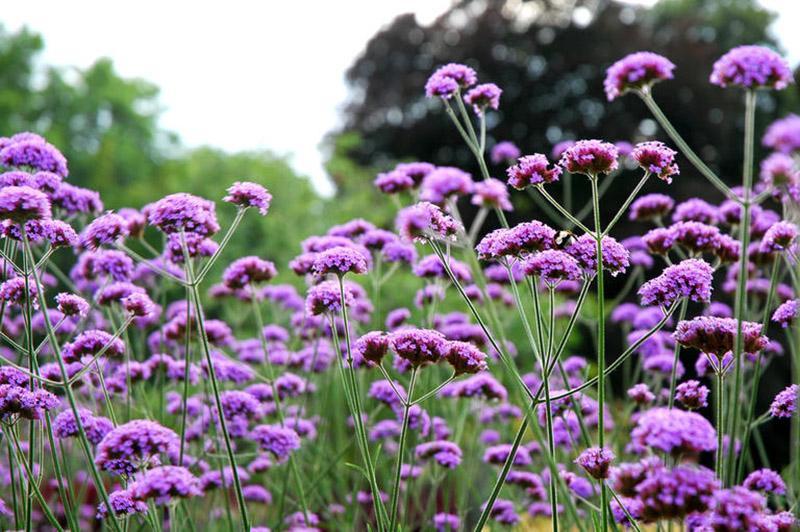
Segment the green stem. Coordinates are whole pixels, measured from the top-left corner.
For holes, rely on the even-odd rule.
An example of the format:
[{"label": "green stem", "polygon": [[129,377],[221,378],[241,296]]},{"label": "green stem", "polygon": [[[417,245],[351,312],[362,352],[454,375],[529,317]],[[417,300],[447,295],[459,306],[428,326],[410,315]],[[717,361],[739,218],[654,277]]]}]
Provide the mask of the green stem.
[{"label": "green stem", "polygon": [[[649,178],[651,174],[649,171],[645,171],[643,176],[634,188],[609,224],[608,225],[603,233],[603,236],[608,235],[612,229],[627,210],[630,205],[636,197]],[[600,196],[598,192],[598,200]]]},{"label": "green stem", "polygon": [[413,393],[418,374],[418,368],[413,368],[411,374],[407,398],[404,402],[404,411],[395,470],[394,483],[392,493],[390,516],[390,525],[389,530],[394,532],[397,522],[397,513],[401,479],[401,473],[410,416],[410,410],[412,405]]},{"label": "green stem", "polygon": [[587,234],[601,234],[599,233],[594,233],[568,211],[556,200],[547,192],[544,186],[538,185],[536,188],[544,198],[564,216],[568,220],[575,226],[579,228]]},{"label": "green stem", "polygon": [[[681,344],[677,341],[675,344],[673,356],[673,364],[670,379],[670,386],[668,402],[668,406],[671,410],[674,404],[674,399],[677,382],[677,369],[680,362]],[[684,320],[688,303],[688,299],[684,298],[680,304],[680,308],[678,318],[678,323]]]},{"label": "green stem", "polygon": [[[722,366],[722,361],[718,360],[719,367],[716,372],[716,413],[717,435],[717,450],[715,464],[715,470],[717,477],[721,480],[723,476],[723,470],[722,472],[724,448],[723,444],[724,426],[723,420],[724,416],[724,370]],[[733,446],[734,442],[729,442]]]}]

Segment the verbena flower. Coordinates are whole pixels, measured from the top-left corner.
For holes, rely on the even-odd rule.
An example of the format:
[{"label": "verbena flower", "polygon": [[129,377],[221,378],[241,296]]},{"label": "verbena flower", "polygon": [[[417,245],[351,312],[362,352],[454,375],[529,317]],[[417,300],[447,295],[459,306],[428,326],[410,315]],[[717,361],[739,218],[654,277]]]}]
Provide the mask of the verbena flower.
[{"label": "verbena flower", "polygon": [[788,328],[800,314],[800,299],[794,299],[785,302],[776,309],[772,316],[772,321],[780,324],[784,328]]},{"label": "verbena flower", "polygon": [[647,384],[640,383],[633,386],[626,392],[629,398],[630,398],[639,405],[646,405],[652,403],[655,399],[655,395],[650,390]]},{"label": "verbena flower", "polygon": [[253,182],[236,182],[227,189],[227,194],[223,199],[223,201],[239,206],[241,208],[256,208],[262,216],[267,214],[272,198],[272,196],[265,187]]},{"label": "verbena flower", "polygon": [[21,133],[11,137],[10,142],[0,149],[0,164],[10,167],[30,168],[36,170],[51,172],[61,177],[66,177],[68,174],[67,161],[60,151],[40,136],[32,133]]},{"label": "verbena flower", "polygon": [[[79,408],[78,411],[81,423],[87,438],[93,444],[98,444],[105,436],[109,432],[114,428],[113,423],[107,418],[93,415],[92,412],[84,408]],[[70,438],[79,436],[79,431],[75,416],[71,409],[61,412],[53,421],[53,428],[55,436],[59,438]]]},{"label": "verbena flower", "polygon": [[[334,281],[326,281],[310,287],[306,299],[306,308],[308,312],[314,315],[323,314],[334,314],[342,311],[341,290],[338,282]],[[351,290],[346,286],[344,291],[345,295],[345,303],[348,307],[352,306],[355,299]]]},{"label": "verbena flower", "polygon": [[280,461],[286,461],[291,453],[299,449],[301,445],[301,441],[299,436],[296,431],[290,428],[277,425],[259,425],[252,430],[250,436],[259,445],[261,449],[271,454]]},{"label": "verbena flower", "polygon": [[[723,318],[707,316],[700,316],[688,321],[682,321],[678,323],[674,336],[681,345],[697,349],[704,353],[712,354],[721,359],[728,351],[734,351],[737,333],[737,320],[732,318]],[[768,340],[766,336],[761,335],[761,324],[744,321],[742,325],[743,344],[745,353],[756,354],[767,346]]]},{"label": "verbena flower", "polygon": [[769,125],[762,139],[762,144],[784,154],[790,154],[800,148],[800,116],[794,114],[790,114],[785,117],[776,120]]},{"label": "verbena flower", "polygon": [[759,176],[761,181],[765,186],[772,187],[781,187],[796,186],[800,180],[800,173],[793,158],[785,153],[776,152],[771,154],[761,162]]},{"label": "verbena flower", "polygon": [[616,62],[608,68],[604,82],[604,89],[609,102],[631,90],[649,90],[654,83],[673,78],[673,72],[675,65],[663,56],[650,52],[637,52],[628,55]]},{"label": "verbena flower", "polygon": [[800,391],[800,385],[794,384],[789,386],[777,394],[773,400],[770,407],[769,412],[772,417],[783,418],[790,418],[796,410],[797,398],[798,394]]},{"label": "verbena flower", "polygon": [[80,242],[83,247],[93,250],[105,245],[113,245],[129,235],[127,222],[122,217],[117,214],[109,212],[91,222],[83,231],[80,236]]},{"label": "verbena flower", "polygon": [[668,307],[680,299],[685,298],[697,302],[709,302],[711,297],[713,277],[713,270],[711,266],[701,259],[687,259],[679,263],[665,268],[662,274],[642,285],[638,292],[644,305],[656,305]]},{"label": "verbena flower", "polygon": [[415,455],[418,460],[423,460],[432,459],[440,465],[446,468],[453,469],[461,463],[462,457],[462,450],[456,443],[449,441],[439,440],[418,444],[415,449]]},{"label": "verbena flower", "polygon": [[[135,514],[142,514],[147,512],[148,508],[147,504],[143,501],[135,499],[129,489],[119,489],[108,494],[109,503],[115,515],[122,517]],[[103,501],[98,505],[96,517],[99,519],[104,519],[108,512],[105,503]]]},{"label": "verbena flower", "polygon": [[372,331],[363,335],[357,339],[353,346],[353,350],[354,354],[375,365],[380,364],[383,358],[387,354],[389,347],[389,337],[381,331]]},{"label": "verbena flower", "polygon": [[672,217],[673,222],[699,222],[705,224],[715,224],[719,222],[718,208],[699,198],[691,198],[678,204]]},{"label": "verbena flower", "polygon": [[497,110],[499,106],[499,102],[502,91],[498,86],[493,83],[486,83],[475,86],[464,95],[464,100],[467,104],[472,105],[474,111],[476,115],[482,115],[487,108]]},{"label": "verbena flower", "polygon": [[[630,255],[627,249],[617,242],[613,237],[606,236],[602,238],[602,248],[603,268],[613,276],[624,273],[630,265],[629,260]],[[570,255],[576,259],[587,275],[593,275],[597,270],[597,245],[595,240],[590,234],[584,234],[571,243],[565,250]]]},{"label": "verbena flower", "polygon": [[467,374],[472,374],[488,370],[485,353],[472,344],[467,342],[459,341],[448,341],[442,349],[443,355],[453,368],[456,375]]},{"label": "verbena flower", "polygon": [[672,180],[672,176],[679,174],[679,169],[674,159],[677,152],[669,148],[661,142],[657,141],[641,142],[635,146],[631,153],[631,158],[644,170],[655,175],[669,184]]},{"label": "verbena flower", "polygon": [[513,206],[509,198],[509,192],[504,182],[493,178],[489,178],[474,184],[474,193],[470,202],[474,205],[498,208],[507,211],[513,211]]},{"label": "verbena flower", "polygon": [[574,462],[581,467],[592,477],[598,480],[603,480],[609,478],[609,470],[615,457],[614,453],[608,449],[596,447],[585,449],[577,458]]},{"label": "verbena flower", "polygon": [[653,408],[641,414],[637,420],[636,425],[631,432],[631,445],[638,450],[652,449],[676,456],[683,454],[697,454],[703,451],[713,451],[717,449],[716,431],[712,425],[701,415],[676,409],[660,408]]},{"label": "verbena flower", "polygon": [[675,399],[685,407],[690,410],[708,407],[708,401],[709,389],[696,380],[688,380],[678,385],[675,390]]},{"label": "verbena flower", "polygon": [[[483,461],[490,464],[499,465],[503,465],[511,454],[512,448],[511,444],[499,444],[487,448],[483,455]],[[529,451],[524,447],[520,446],[511,463],[515,466],[522,467],[530,465],[533,461]]]},{"label": "verbena flower", "polygon": [[428,201],[434,204],[442,205],[449,199],[456,197],[471,194],[474,188],[472,177],[469,173],[454,167],[437,167],[425,176],[420,186],[420,192],[419,199],[423,201]]},{"label": "verbena flower", "polygon": [[766,232],[762,238],[759,249],[763,253],[774,253],[788,250],[798,237],[798,227],[793,223],[785,221],[781,221],[772,225]]},{"label": "verbena flower", "polygon": [[523,267],[525,274],[539,277],[548,285],[553,286],[564,280],[577,280],[581,278],[583,272],[577,260],[567,253],[563,251],[550,249],[535,253],[525,260]]},{"label": "verbena flower", "polygon": [[490,153],[490,159],[492,163],[498,165],[503,163],[507,163],[516,159],[521,155],[521,151],[513,142],[507,141],[501,141],[494,145]]},{"label": "verbena flower", "polygon": [[325,250],[319,253],[316,257],[313,264],[313,271],[318,275],[334,274],[338,276],[343,276],[348,273],[357,274],[365,274],[368,270],[367,258],[364,253],[353,247],[339,246]]},{"label": "verbena flower", "polygon": [[761,46],[746,45],[736,47],[732,49],[715,62],[710,78],[710,82],[721,87],[734,86],[751,89],[768,88],[781,90],[787,87],[793,80],[792,71],[785,59],[771,49]]},{"label": "verbena flower", "polygon": [[160,466],[147,471],[139,478],[128,486],[128,491],[135,500],[146,501],[151,500],[158,505],[165,505],[176,499],[184,499],[202,495],[199,481],[187,468],[176,466]]},{"label": "verbena flower", "polygon": [[613,144],[598,140],[579,140],[565,150],[560,159],[559,163],[567,172],[583,174],[592,177],[610,173],[618,168],[618,149]]},{"label": "verbena flower", "polygon": [[466,65],[454,63],[450,63],[438,68],[429,78],[425,86],[425,90],[426,96],[431,97],[437,96],[443,98],[448,99],[460,89],[464,89],[474,85],[477,81],[477,76],[474,70]]},{"label": "verbena flower", "polygon": [[42,220],[51,218],[51,204],[46,194],[36,189],[26,186],[10,186],[0,189],[0,218],[7,219],[19,223],[23,223],[29,220]]},{"label": "verbena flower", "polygon": [[712,497],[709,506],[709,513],[705,518],[705,524],[712,530],[763,530],[766,522],[766,499],[761,495],[740,486],[735,486],[729,489],[718,490]]},{"label": "verbena flower", "polygon": [[57,305],[57,309],[66,316],[72,316],[85,317],[91,309],[87,301],[78,295],[67,293],[59,293],[55,299]]},{"label": "verbena flower", "polygon": [[464,230],[463,226],[449,215],[444,213],[439,207],[429,202],[421,202],[398,211],[396,226],[400,235],[408,240],[446,239],[451,238]]},{"label": "verbena flower", "polygon": [[508,184],[518,190],[522,190],[529,186],[535,186],[557,182],[562,172],[561,167],[557,166],[550,167],[550,163],[545,155],[536,152],[536,154],[523,156],[518,159],[516,164],[507,168]]},{"label": "verbena flower", "polygon": [[747,476],[742,484],[747,489],[767,494],[782,495],[786,494],[786,485],[780,475],[776,472],[770,469],[762,468],[751,473]]},{"label": "verbena flower", "polygon": [[641,517],[644,522],[653,522],[661,520],[681,519],[695,512],[703,512],[707,510],[719,485],[712,470],[701,467],[694,467],[687,465],[679,465],[670,470],[662,467],[653,469],[635,488],[637,499],[642,502]]},{"label": "verbena flower", "polygon": [[122,475],[129,475],[153,463],[160,454],[172,455],[178,452],[179,446],[179,438],[175,432],[153,421],[140,419],[127,422],[108,432],[98,445],[95,457],[95,463],[103,470]]},{"label": "verbena flower", "polygon": [[277,274],[277,270],[274,264],[270,261],[262,259],[256,256],[248,256],[237,259],[228,266],[223,273],[222,278],[224,284],[230,288],[237,289],[269,281],[273,279]]},{"label": "verbena flower", "polygon": [[630,208],[629,219],[636,221],[640,221],[659,220],[667,216],[674,206],[675,202],[671,197],[661,194],[654,193],[642,196],[632,203]]},{"label": "verbena flower", "polygon": [[217,221],[214,203],[200,197],[185,193],[175,193],[167,196],[146,207],[145,212],[148,219],[148,223],[158,228],[163,232],[169,234],[183,231],[208,236],[215,234],[220,228]]},{"label": "verbena flower", "polygon": [[0,417],[3,421],[14,420],[17,418],[22,418],[30,420],[41,420],[45,412],[52,410],[60,405],[60,402],[56,396],[46,390],[38,389],[32,391],[28,388],[24,388],[15,384],[0,384]]},{"label": "verbena flower", "polygon": [[449,513],[440,513],[435,514],[432,519],[432,524],[436,532],[456,532],[460,529],[461,521],[457,515]]},{"label": "verbena flower", "polygon": [[389,334],[390,348],[395,354],[415,367],[430,363],[437,363],[443,358],[446,345],[445,337],[437,331],[426,329],[401,329]]}]

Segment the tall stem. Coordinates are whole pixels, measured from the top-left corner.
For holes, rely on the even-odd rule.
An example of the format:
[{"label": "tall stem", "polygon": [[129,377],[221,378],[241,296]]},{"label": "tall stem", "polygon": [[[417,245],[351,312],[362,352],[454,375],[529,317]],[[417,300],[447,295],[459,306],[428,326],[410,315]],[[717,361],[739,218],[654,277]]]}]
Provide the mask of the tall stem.
[{"label": "tall stem", "polygon": [[[717,477],[721,480],[723,476],[723,465],[724,441],[723,437],[724,431],[723,429],[724,425],[724,372],[722,359],[717,359],[718,367],[716,373],[716,413],[717,435],[717,450],[715,464],[715,470]],[[733,441],[729,443],[733,446]]]},{"label": "tall stem", "polygon": [[747,90],[745,98],[745,125],[743,175],[743,202],[740,239],[741,243],[735,305],[735,318],[737,322],[737,329],[734,356],[733,394],[731,400],[732,414],[729,447],[725,471],[724,481],[730,482],[734,472],[735,452],[735,443],[739,424],[740,392],[742,384],[742,357],[744,345],[743,322],[747,309],[747,299],[748,249],[750,241],[751,209],[751,194],[753,173],[754,129],[756,94],[753,90]]},{"label": "tall stem", "polygon": [[412,371],[407,396],[404,402],[404,411],[395,470],[394,482],[392,494],[390,517],[390,525],[389,530],[394,532],[397,521],[397,513],[400,488],[403,458],[407,436],[411,407],[413,403],[413,393],[418,374],[418,368],[413,368]]},{"label": "tall stem", "polygon": [[[668,406],[671,410],[674,404],[674,399],[677,382],[677,369],[680,362],[681,344],[678,342],[675,343],[673,358],[673,365],[671,370],[669,395],[668,402]],[[678,318],[678,323],[684,320],[684,319],[688,302],[686,298],[680,304],[680,308]]]},{"label": "tall stem", "polygon": [[[598,417],[598,444],[602,449],[605,440],[604,429],[605,379],[605,310],[604,277],[602,247],[602,234],[597,176],[590,176],[592,191],[595,230],[597,271],[596,275],[597,311],[597,355],[598,379],[597,383]],[[601,498],[602,530],[608,530],[608,499],[607,488],[604,482],[601,486]]]}]

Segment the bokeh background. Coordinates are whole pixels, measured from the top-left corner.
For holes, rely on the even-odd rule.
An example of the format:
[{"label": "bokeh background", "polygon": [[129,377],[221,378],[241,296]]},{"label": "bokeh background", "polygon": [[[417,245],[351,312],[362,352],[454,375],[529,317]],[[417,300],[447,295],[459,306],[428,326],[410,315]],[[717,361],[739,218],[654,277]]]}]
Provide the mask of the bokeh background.
[{"label": "bokeh background", "polygon": [[[635,142],[664,136],[639,100],[630,96],[607,104],[601,86],[606,67],[631,51],[649,50],[668,56],[677,66],[675,80],[655,87],[656,99],[688,142],[730,183],[740,182],[743,109],[740,93],[708,84],[712,62],[735,44],[766,44],[783,52],[795,66],[800,60],[800,2],[789,0],[676,0],[621,2],[606,0],[445,0],[252,3],[234,1],[194,5],[143,0],[129,11],[107,2],[17,2],[3,6],[0,16],[0,136],[29,129],[47,137],[70,159],[70,181],[100,191],[107,207],[140,207],[170,192],[186,191],[219,200],[230,182],[243,178],[267,185],[275,198],[270,216],[247,224],[227,252],[231,258],[258,251],[283,266],[299,251],[299,241],[309,235],[323,233],[330,225],[361,216],[389,228],[396,208],[371,186],[375,175],[400,161],[420,160],[478,170],[437,102],[424,99],[423,84],[434,67],[453,60],[474,66],[482,80],[495,82],[504,89],[499,112],[490,115],[487,145],[510,139],[527,152],[549,152],[555,143],[576,137]],[[797,85],[760,97],[757,128],[800,107]],[[723,198],[681,159],[682,174],[669,189],[678,200],[700,195],[712,203]],[[517,194],[511,223],[543,217],[529,197]],[[783,362],[762,388],[765,403],[784,385]],[[630,190],[621,179],[603,200],[615,210]],[[398,305],[413,290],[414,278],[398,279]],[[615,231],[621,238],[644,229],[624,222]],[[785,434],[766,431],[765,440],[781,441]],[[589,197],[576,191],[577,206]],[[645,193],[662,185],[651,180]]]}]

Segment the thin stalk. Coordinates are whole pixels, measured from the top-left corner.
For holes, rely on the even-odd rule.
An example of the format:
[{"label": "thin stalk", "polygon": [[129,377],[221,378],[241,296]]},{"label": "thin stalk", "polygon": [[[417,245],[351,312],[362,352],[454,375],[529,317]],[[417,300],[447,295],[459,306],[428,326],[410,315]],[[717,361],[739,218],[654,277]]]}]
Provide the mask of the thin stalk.
[{"label": "thin stalk", "polygon": [[564,216],[568,220],[575,226],[579,228],[586,233],[591,234],[601,234],[599,233],[594,233],[568,211],[556,200],[548,193],[542,185],[538,185],[536,188],[544,198]]},{"label": "thin stalk", "polygon": [[[604,429],[605,379],[605,307],[604,278],[600,212],[597,176],[590,176],[592,190],[596,245],[596,255],[597,271],[596,275],[597,321],[597,356],[598,378],[597,392],[598,410],[598,444],[602,449],[605,440]],[[603,482],[601,489],[602,530],[607,530],[609,517],[607,488]]]},{"label": "thin stalk", "polygon": [[454,372],[450,377],[438,385],[432,390],[412,402],[412,405],[416,404],[420,404],[435,395],[446,386],[452,382],[458,376]]},{"label": "thin stalk", "polygon": [[407,435],[414,388],[418,377],[418,368],[413,368],[411,374],[408,392],[408,396],[404,404],[404,411],[397,456],[392,494],[390,516],[390,523],[389,530],[394,532],[397,521],[397,515],[401,478],[401,473]]},{"label": "thin stalk", "polygon": [[754,131],[756,95],[753,90],[747,90],[745,98],[745,121],[743,179],[743,203],[740,238],[741,244],[735,306],[735,318],[737,322],[737,330],[734,354],[734,373],[733,394],[731,399],[732,413],[730,436],[730,445],[727,458],[724,481],[729,482],[734,473],[735,451],[735,442],[739,424],[740,392],[742,384],[742,357],[744,346],[743,322],[747,309],[747,295],[746,284],[748,272],[748,249],[750,241],[751,209],[751,194],[753,174]]},{"label": "thin stalk", "polygon": [[[670,377],[670,386],[668,402],[668,407],[671,409],[674,405],[674,399],[677,382],[677,369],[680,362],[681,345],[679,342],[675,342],[673,357],[673,364]],[[678,323],[684,320],[688,303],[688,299],[684,298],[680,304],[680,308],[678,318]]]},{"label": "thin stalk", "polygon": [[[723,476],[723,456],[724,452],[723,445],[724,425],[723,421],[724,415],[724,371],[721,360],[719,363],[720,367],[716,370],[716,413],[717,435],[717,449],[715,463],[715,472],[720,481]],[[733,447],[735,442],[730,442]]]},{"label": "thin stalk", "polygon": [[[617,212],[602,234],[605,236],[609,234],[612,229],[627,210],[630,205],[636,197],[649,178],[651,174],[649,171],[645,171],[643,176],[626,199],[623,204]],[[600,197],[598,192],[598,199]]]},{"label": "thin stalk", "polygon": [[217,250],[203,267],[197,277],[197,283],[202,283],[202,282],[209,271],[222,254],[242,220],[247,208],[238,208],[236,215],[223,238]]}]

